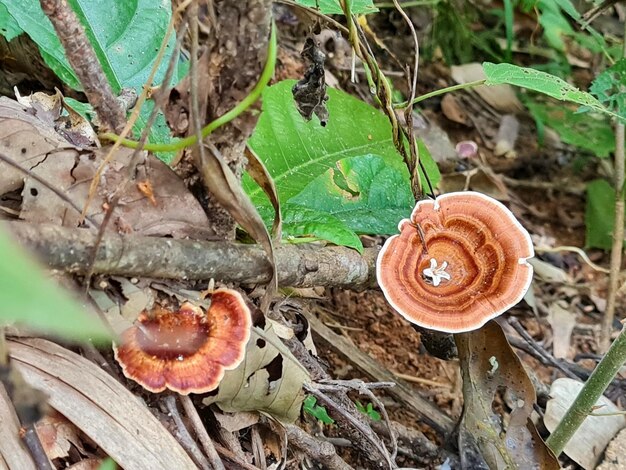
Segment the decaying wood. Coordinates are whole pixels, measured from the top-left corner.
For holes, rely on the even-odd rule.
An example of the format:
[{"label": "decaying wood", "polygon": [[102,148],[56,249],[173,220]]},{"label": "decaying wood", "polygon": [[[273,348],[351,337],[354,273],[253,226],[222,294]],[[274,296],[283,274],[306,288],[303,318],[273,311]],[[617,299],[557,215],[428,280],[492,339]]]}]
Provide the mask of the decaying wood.
[{"label": "decaying wood", "polygon": [[[243,283],[267,283],[271,277],[271,269],[262,249],[256,245],[248,245],[231,242],[212,242],[126,235],[107,235],[103,237],[94,264],[94,273],[140,277],[197,280],[217,279],[224,282]],[[331,286],[341,288],[365,288],[375,286],[375,261],[379,249],[373,248],[365,249],[362,256],[354,250],[343,247],[331,246],[326,247],[298,245],[285,245],[276,248],[276,261],[280,285],[301,287],[320,286]],[[84,229],[73,229],[43,224],[33,225],[21,222],[9,222],[6,227],[14,233],[19,242],[35,251],[44,263],[50,267],[74,273],[83,273],[88,269],[90,258],[96,239],[96,232]]]},{"label": "decaying wood", "polygon": [[419,415],[431,426],[443,435],[449,434],[454,429],[454,421],[437,408],[434,404],[421,397],[403,381],[399,379],[366,354],[357,349],[342,337],[327,327],[314,315],[307,311],[303,311],[317,339],[323,341],[350,363],[354,364],[377,381],[386,382],[395,382],[396,386],[385,390],[388,394]]},{"label": "decaying wood", "polygon": [[125,123],[125,113],[120,103],[116,100],[112,90],[85,32],[76,15],[67,2],[60,0],[40,0],[42,9],[53,25],[58,36],[65,50],[66,56],[82,85],[86,96],[104,126],[117,132],[121,132]]},{"label": "decaying wood", "polygon": [[16,339],[8,341],[12,362],[30,385],[43,391],[49,396],[49,404],[75,424],[109,455],[127,470],[148,468],[153,469],[196,468],[193,462],[173,437],[150,412],[139,399],[95,364],[72,352],[52,342],[40,339]]}]

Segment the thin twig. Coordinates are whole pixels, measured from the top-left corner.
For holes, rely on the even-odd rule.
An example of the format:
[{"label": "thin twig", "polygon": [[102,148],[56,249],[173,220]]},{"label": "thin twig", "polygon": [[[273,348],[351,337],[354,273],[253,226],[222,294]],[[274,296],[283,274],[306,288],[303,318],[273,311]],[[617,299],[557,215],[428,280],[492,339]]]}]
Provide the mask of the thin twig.
[{"label": "thin twig", "polygon": [[308,384],[304,383],[304,389],[316,397],[321,402],[335,413],[340,416],[349,423],[365,437],[375,448],[388,466],[388,468],[397,468],[383,442],[369,429],[364,426],[362,422],[358,420],[346,410],[318,388],[316,384]]},{"label": "thin twig", "polygon": [[284,427],[287,433],[289,443],[296,447],[308,455],[313,460],[322,464],[327,470],[352,470],[353,468],[337,455],[335,448],[330,442],[317,439],[296,426],[291,424],[285,424]]},{"label": "thin twig", "polygon": [[212,466],[213,470],[224,470],[225,468],[223,463],[199,415],[190,397],[185,395],[180,395],[180,401],[187,417],[189,419],[197,437],[201,444]]},{"label": "thin twig", "polygon": [[[119,203],[121,198],[125,193],[130,183],[134,180],[136,169],[142,155],[141,151],[147,140],[151,129],[158,115],[159,107],[157,103],[152,110],[146,122],[146,124],[141,134],[138,147],[134,149],[127,167],[127,173],[123,181],[116,190],[110,201],[102,223],[99,229],[97,240],[91,258],[91,265],[85,277],[84,282],[85,289],[88,289],[93,272],[93,267],[96,257],[96,253],[103,236],[115,210]],[[186,31],[187,26],[185,22],[178,32],[177,40],[163,81],[163,86],[167,87],[172,79],[178,60],[178,52],[182,46],[182,42]],[[93,183],[99,181],[99,176],[97,171],[90,188],[90,195],[94,185]],[[152,74],[148,79],[148,83],[152,82],[156,68],[153,67]],[[88,197],[84,210],[88,207],[90,201]],[[112,155],[113,149],[108,154]],[[104,166],[108,157],[103,162]],[[148,88],[144,86],[144,92]],[[98,170],[102,169],[102,164]]]},{"label": "thin twig", "polygon": [[211,466],[209,462],[203,454],[187,429],[180,414],[176,404],[176,395],[170,394],[162,398],[162,402],[169,415],[173,420],[176,426],[176,434],[175,436],[181,445],[195,462],[198,465],[203,469],[210,470]]},{"label": "thin twig", "polygon": [[25,428],[22,438],[32,457],[38,470],[55,470],[45,451],[33,424],[31,424]]},{"label": "thin twig", "polygon": [[[613,323],[615,316],[617,293],[619,289],[619,273],[620,275],[624,240],[624,220],[625,174],[625,125],[619,120],[615,125],[615,163],[614,174],[615,204],[613,238],[613,242],[611,252],[610,265],[609,286],[607,300],[607,304],[602,323],[599,345],[600,353],[607,350],[611,341],[611,334],[613,330]],[[623,56],[626,56],[626,40],[624,44]],[[626,22],[625,24],[625,35],[626,33]]]},{"label": "thin twig", "polygon": [[395,434],[392,429],[390,420],[386,409],[382,401],[370,390],[373,389],[393,387],[397,385],[392,382],[385,382],[369,383],[356,379],[354,380],[327,380],[326,383],[337,385],[350,389],[357,390],[361,394],[366,395],[376,406],[379,410],[388,429],[388,435],[392,445],[391,457],[392,461],[395,461],[397,455],[398,449],[397,439]]}]

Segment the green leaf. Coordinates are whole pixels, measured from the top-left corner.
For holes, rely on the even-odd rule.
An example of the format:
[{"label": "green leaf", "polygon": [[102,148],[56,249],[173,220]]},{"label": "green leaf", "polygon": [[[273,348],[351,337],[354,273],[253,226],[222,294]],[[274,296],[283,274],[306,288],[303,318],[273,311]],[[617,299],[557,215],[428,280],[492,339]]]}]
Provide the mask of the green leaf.
[{"label": "green leaf", "polygon": [[[106,76],[116,94],[123,88],[133,88],[139,93],[150,72],[171,17],[171,7],[169,2],[155,2],[151,0],[131,0],[122,2],[117,0],[67,0],[76,13],[85,29],[87,35]],[[11,0],[0,0],[0,8],[5,7],[11,16],[38,46],[44,60],[57,76],[72,88],[80,91],[81,85],[65,56],[64,50],[59,41],[52,25],[41,9],[38,0],[25,0],[18,2]],[[171,136],[162,115],[151,130],[149,140],[153,143],[166,143],[171,141]],[[163,79],[171,53],[166,52],[155,77],[155,84],[160,84]],[[143,129],[151,104],[145,104],[138,125],[139,132]],[[169,51],[173,50],[175,39],[172,35],[168,43]],[[171,160],[172,154],[158,155],[165,160]]]},{"label": "green leaf", "polygon": [[595,98],[590,94],[582,91],[559,78],[550,74],[529,68],[520,67],[510,64],[495,64],[487,62],[483,63],[484,72],[487,78],[486,85],[508,84],[522,87],[545,94],[559,100],[568,101],[592,108],[598,111],[606,113],[607,109]]},{"label": "green leaf", "polygon": [[615,141],[613,131],[605,115],[600,115],[588,113],[578,113],[563,105],[537,103],[527,100],[525,104],[537,122],[550,127],[556,131],[563,142],[588,150],[598,157],[606,158],[615,150]]},{"label": "green leaf", "polygon": [[368,416],[371,420],[376,421],[381,421],[381,416],[379,412],[375,410],[372,403],[367,403],[367,406],[364,406],[360,401],[356,400],[355,405],[358,411]]},{"label": "green leaf", "polygon": [[[157,2],[150,0],[131,0],[122,2],[115,0],[67,0],[81,22],[109,81],[115,92],[119,92],[124,86],[140,89],[148,76],[171,17],[171,9],[169,3]],[[60,78],[73,88],[80,89],[80,85],[65,56],[64,51],[56,35],[52,25],[41,9],[38,0],[23,0],[19,2],[12,0],[0,0],[18,24],[38,46],[45,61]],[[157,84],[161,82],[169,58],[167,53],[154,80]],[[168,46],[172,50],[174,38],[172,37]]]},{"label": "green leaf", "polygon": [[[343,11],[338,0],[296,0],[296,3],[312,8],[319,8],[320,11],[325,14],[343,14]],[[378,10],[373,4],[372,0],[353,0],[351,9],[353,14],[365,14],[378,12]]]},{"label": "green leaf", "polygon": [[612,236],[615,223],[615,193],[614,189],[607,181],[598,179],[587,183],[587,197],[585,218],[586,232],[586,248],[599,248],[609,251],[612,246]]},{"label": "green leaf", "polygon": [[288,201],[289,204],[295,204],[324,213],[331,214],[356,233],[378,234],[396,234],[398,222],[409,215],[414,205],[414,201],[407,176],[398,169],[387,165],[382,157],[370,154],[340,160],[331,168],[308,184],[299,194]]},{"label": "green leaf", "polygon": [[0,295],[0,324],[19,322],[49,334],[58,335],[68,339],[104,341],[110,339],[110,333],[95,315],[91,314],[70,298],[61,288],[45,277],[37,265],[4,231],[0,230]]},{"label": "green leaf", "polygon": [[317,401],[316,397],[312,395],[308,395],[305,399],[303,403],[303,409],[304,411],[325,424],[334,424],[335,421],[329,416],[326,409],[322,406],[316,405]]},{"label": "green leaf", "polygon": [[626,58],[623,58],[597,76],[590,87],[590,90],[604,105],[613,110],[622,117],[626,119]]},{"label": "green leaf", "polygon": [[[297,195],[314,179],[321,175],[343,158],[372,154],[380,156],[387,166],[395,168],[408,178],[408,172],[392,141],[392,131],[386,116],[371,106],[338,90],[328,89],[329,122],[324,128],[316,119],[306,122],[298,112],[292,98],[291,89],[295,81],[287,80],[268,88],[263,94],[263,111],[249,143],[265,164],[276,185],[281,202],[286,202]],[[266,213],[271,210],[271,205],[260,188],[246,174],[243,185],[256,206]],[[438,183],[440,177],[433,160],[422,145],[420,151],[421,160],[426,167],[433,185]]]},{"label": "green leaf", "polygon": [[303,207],[298,205],[286,204],[282,207],[283,219],[283,233],[285,237],[304,237],[325,240],[337,245],[350,247],[355,249],[361,253],[363,249],[362,243],[354,231],[350,230],[344,223],[332,215]]},{"label": "green leaf", "polygon": [[116,470],[118,467],[116,463],[112,458],[108,457],[106,459],[101,462],[98,468],[98,470]]},{"label": "green leaf", "polygon": [[0,35],[4,37],[8,41],[10,41],[19,35],[23,33],[23,30],[21,29],[16,21],[3,4],[0,4]]}]

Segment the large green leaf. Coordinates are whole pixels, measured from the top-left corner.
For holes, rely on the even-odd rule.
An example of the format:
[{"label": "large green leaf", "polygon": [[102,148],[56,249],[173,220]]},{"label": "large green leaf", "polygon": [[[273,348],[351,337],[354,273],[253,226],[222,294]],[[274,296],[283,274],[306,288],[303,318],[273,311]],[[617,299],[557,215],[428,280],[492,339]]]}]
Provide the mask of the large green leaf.
[{"label": "large green leaf", "polygon": [[[339,90],[329,89],[329,121],[323,128],[317,119],[306,122],[298,112],[292,98],[291,89],[295,81],[287,80],[268,88],[263,94],[263,111],[249,143],[265,164],[276,184],[280,201],[285,202],[299,194],[311,181],[324,173],[341,159],[369,154],[380,156],[387,166],[396,168],[408,182],[408,172],[393,144],[391,127],[386,117],[379,111],[367,104]],[[262,209],[271,207],[262,191],[247,175],[244,179],[244,186],[257,207]],[[432,183],[436,185],[440,178],[436,165],[425,151],[421,156]]]},{"label": "large green leaf", "polygon": [[92,339],[102,341],[110,339],[110,334],[98,318],[83,309],[57,286],[43,275],[39,268],[0,227],[0,297],[0,325],[18,322],[25,324],[49,334],[59,335],[69,339],[80,340]]},{"label": "large green leaf", "polygon": [[[140,88],[148,76],[171,17],[171,10],[169,2],[156,2],[152,0],[130,0],[121,2],[117,0],[67,0],[79,17],[89,39],[108,79],[115,92],[124,87]],[[38,0],[0,0],[0,4],[4,5],[11,16],[39,47],[45,61],[60,78],[73,88],[79,89],[80,85],[65,56],[64,51],[55,33],[54,28],[41,9]],[[167,53],[155,80],[159,84],[163,77],[168,60]],[[168,47],[173,48],[173,37]]]},{"label": "large green leaf", "polygon": [[[343,11],[338,0],[296,0],[296,3],[313,8],[318,8],[323,14],[343,14]],[[378,11],[371,0],[354,0],[352,3],[352,14],[363,14],[374,13]]]},{"label": "large green leaf", "polygon": [[341,160],[306,186],[302,192],[287,202],[333,215],[350,229],[358,233],[389,234],[396,233],[398,222],[409,215],[414,205],[414,200],[407,178],[397,169],[386,164],[382,157],[374,155],[365,155]]},{"label": "large green leaf", "polygon": [[496,64],[485,62],[482,67],[487,78],[486,85],[508,84],[522,87],[545,94],[559,100],[568,101],[602,112],[607,112],[607,109],[595,98],[590,94],[582,91],[559,78],[553,75],[533,69],[521,67],[506,63]]},{"label": "large green leaf", "polygon": [[545,104],[528,101],[525,104],[535,119],[540,123],[550,127],[559,134],[562,141],[589,151],[601,158],[607,158],[615,149],[615,141],[613,131],[605,115],[584,113],[577,113],[563,104]]},{"label": "large green leaf", "polygon": [[289,240],[293,237],[300,237],[318,239],[329,241],[334,244],[354,248],[361,253],[363,247],[359,237],[340,220],[330,214],[318,211],[297,205],[286,204],[282,207],[283,219],[283,235]]},{"label": "large green leaf", "polygon": [[[77,13],[107,78],[116,94],[123,88],[134,88],[139,93],[143,84],[148,77],[171,17],[171,7],[169,2],[146,0],[68,0],[71,7]],[[0,8],[6,8],[11,19],[17,23],[31,38],[38,46],[44,60],[57,76],[72,88],[80,90],[81,85],[65,56],[64,50],[59,41],[52,25],[41,9],[38,0],[0,0]],[[161,116],[159,124],[152,128],[148,140],[153,143],[162,143],[171,141],[170,134]],[[155,84],[161,84],[171,53],[166,53],[155,77]],[[148,109],[142,111],[139,126],[143,128],[141,124],[149,113]],[[172,51],[175,38],[173,36],[168,43],[169,50]],[[145,107],[150,107],[153,103],[148,103]]]},{"label": "large green leaf", "polygon": [[614,188],[606,181],[601,179],[592,181],[587,184],[587,197],[585,218],[586,232],[586,246],[589,248],[599,248],[609,251],[612,246],[612,236],[615,223],[615,193]]},{"label": "large green leaf", "polygon": [[0,4],[0,35],[4,37],[8,41],[10,41],[17,36],[24,32],[19,26],[15,20],[9,13],[5,6],[2,4]]}]

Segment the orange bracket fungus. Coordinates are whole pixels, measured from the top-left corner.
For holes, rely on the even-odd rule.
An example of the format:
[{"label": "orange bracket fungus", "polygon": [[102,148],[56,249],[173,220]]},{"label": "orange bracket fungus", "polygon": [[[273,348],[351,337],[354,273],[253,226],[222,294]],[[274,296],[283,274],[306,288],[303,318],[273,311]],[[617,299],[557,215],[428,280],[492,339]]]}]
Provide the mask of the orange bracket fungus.
[{"label": "orange bracket fungus", "polygon": [[422,200],[417,203],[409,219],[402,220],[399,225],[400,234],[390,237],[384,245],[377,260],[377,279],[387,300],[393,308],[411,322],[429,329],[452,333],[470,331],[479,328],[489,320],[503,313],[522,299],[531,284],[533,270],[526,260],[534,255],[532,242],[528,233],[506,207],[495,199],[476,192],[456,192],[440,196],[433,200]]},{"label": "orange bracket fungus", "polygon": [[120,345],[114,346],[115,358],[120,364],[125,376],[135,381],[151,392],[157,393],[168,389],[184,395],[191,393],[206,393],[217,388],[226,370],[233,370],[243,361],[252,323],[250,311],[240,293],[229,289],[218,289],[212,294],[210,307],[206,315],[202,309],[187,302],[175,313],[158,307],[150,314],[143,310],[134,325],[122,333]]}]

